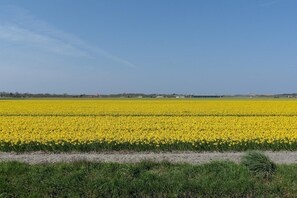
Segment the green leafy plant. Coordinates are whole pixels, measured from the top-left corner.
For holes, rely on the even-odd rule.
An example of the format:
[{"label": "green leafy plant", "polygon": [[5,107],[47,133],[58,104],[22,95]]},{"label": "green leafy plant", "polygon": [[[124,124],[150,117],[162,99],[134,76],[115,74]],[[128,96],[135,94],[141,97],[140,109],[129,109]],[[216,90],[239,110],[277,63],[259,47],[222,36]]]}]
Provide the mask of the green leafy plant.
[{"label": "green leafy plant", "polygon": [[265,178],[271,178],[272,176],[275,172],[276,171],[276,167],[275,163],[270,160],[266,155],[260,152],[254,151],[250,151],[252,152],[248,152],[242,159],[242,164],[246,166],[249,170],[250,171]]}]

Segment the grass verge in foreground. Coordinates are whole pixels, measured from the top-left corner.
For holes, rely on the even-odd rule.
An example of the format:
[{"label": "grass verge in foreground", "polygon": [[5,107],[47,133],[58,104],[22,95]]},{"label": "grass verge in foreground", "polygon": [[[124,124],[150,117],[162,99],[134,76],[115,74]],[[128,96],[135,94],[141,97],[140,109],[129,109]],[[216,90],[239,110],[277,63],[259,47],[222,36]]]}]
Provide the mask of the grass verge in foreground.
[{"label": "grass verge in foreground", "polygon": [[5,142],[0,142],[0,151],[8,152],[12,151],[17,152],[46,151],[53,152],[62,152],[77,151],[81,152],[100,151],[118,151],[122,150],[141,151],[236,151],[259,150],[271,150],[275,151],[286,150],[297,150],[297,142],[285,143],[281,141],[277,141],[269,143],[256,143],[252,141],[240,143],[232,144],[218,140],[219,141],[204,143],[189,143],[179,142],[171,144],[148,144],[112,143],[103,142],[81,143],[72,143],[60,141],[59,143],[53,142],[49,142],[44,144],[37,142],[13,144]]},{"label": "grass verge in foreground", "polygon": [[145,162],[134,164],[101,163],[79,162],[68,164],[61,163],[57,164],[29,165],[15,162],[0,163],[0,197],[145,197],[213,197],[269,197],[273,196],[278,197],[292,197],[297,194],[297,182],[297,165],[284,165],[278,166],[276,174],[269,180],[253,174],[242,164],[239,165],[231,162],[214,162],[209,164],[201,165],[178,164]]}]

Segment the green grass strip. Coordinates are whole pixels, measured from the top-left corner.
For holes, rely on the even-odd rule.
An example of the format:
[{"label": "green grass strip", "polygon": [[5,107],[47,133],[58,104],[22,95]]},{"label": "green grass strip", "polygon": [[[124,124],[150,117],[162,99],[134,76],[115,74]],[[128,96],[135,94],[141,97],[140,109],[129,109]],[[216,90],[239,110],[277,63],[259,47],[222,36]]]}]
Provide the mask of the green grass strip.
[{"label": "green grass strip", "polygon": [[209,164],[201,165],[178,164],[145,162],[134,164],[101,163],[79,162],[68,164],[53,164],[31,165],[14,162],[2,162],[0,165],[0,197],[294,197],[297,193],[297,165],[286,165],[278,166],[276,174],[269,180],[259,177],[248,171],[244,165],[239,165],[229,162],[214,162]]}]

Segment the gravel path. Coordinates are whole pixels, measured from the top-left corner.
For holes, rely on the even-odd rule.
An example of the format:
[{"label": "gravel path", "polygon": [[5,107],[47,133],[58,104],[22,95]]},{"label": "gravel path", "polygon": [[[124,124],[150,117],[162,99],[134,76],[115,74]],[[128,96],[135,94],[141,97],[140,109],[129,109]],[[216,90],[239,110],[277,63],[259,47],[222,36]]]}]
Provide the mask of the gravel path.
[{"label": "gravel path", "polygon": [[[50,163],[65,162],[71,162],[83,160],[97,162],[106,162],[129,163],[135,163],[146,160],[158,162],[163,161],[168,161],[172,163],[180,163],[201,164],[210,162],[216,160],[229,160],[238,163],[244,154],[243,152],[199,152],[162,152],[158,153],[148,152],[116,152],[94,153],[53,153],[37,152],[17,154],[18,153],[12,153],[0,152],[0,161],[16,161],[23,162],[31,164]],[[297,163],[297,152],[290,152],[286,151],[278,152],[267,151],[263,153],[268,155],[273,161],[279,164],[288,164]]]}]

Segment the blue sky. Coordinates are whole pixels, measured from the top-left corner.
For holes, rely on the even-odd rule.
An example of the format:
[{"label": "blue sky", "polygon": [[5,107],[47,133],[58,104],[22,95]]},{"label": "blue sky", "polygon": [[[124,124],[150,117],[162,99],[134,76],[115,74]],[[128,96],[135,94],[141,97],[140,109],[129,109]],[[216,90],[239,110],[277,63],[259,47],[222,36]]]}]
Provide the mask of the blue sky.
[{"label": "blue sky", "polygon": [[297,92],[297,55],[297,1],[291,0],[143,0],[49,0],[45,1],[35,0],[0,0],[0,91],[44,93],[60,93],[85,94],[134,92],[149,93],[213,94],[280,93]]}]

